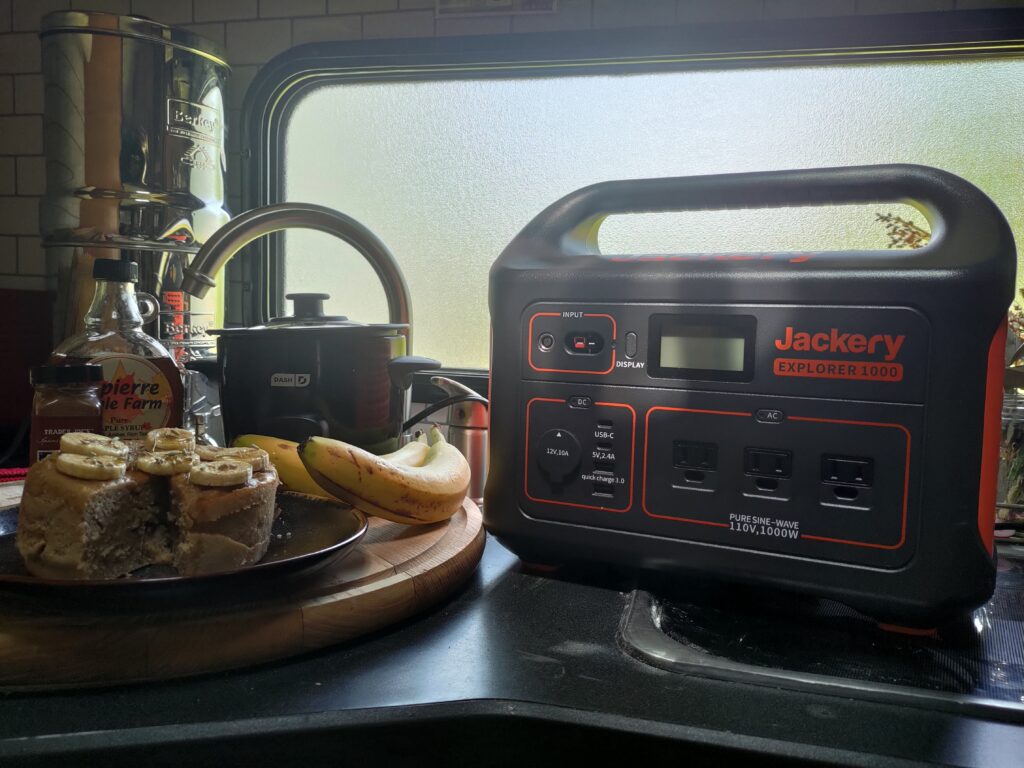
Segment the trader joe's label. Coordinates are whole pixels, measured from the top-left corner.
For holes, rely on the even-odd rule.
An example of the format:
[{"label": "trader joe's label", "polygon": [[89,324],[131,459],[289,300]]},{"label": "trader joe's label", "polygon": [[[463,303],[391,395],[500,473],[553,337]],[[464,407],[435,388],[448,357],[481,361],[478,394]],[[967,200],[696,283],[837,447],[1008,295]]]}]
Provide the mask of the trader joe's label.
[{"label": "trader joe's label", "polygon": [[104,381],[101,391],[103,410],[103,432],[106,436],[125,438],[142,438],[151,429],[168,426],[181,426],[183,389],[179,370],[169,358],[145,358],[133,355],[107,354],[94,358],[91,362],[102,365],[104,373]]}]

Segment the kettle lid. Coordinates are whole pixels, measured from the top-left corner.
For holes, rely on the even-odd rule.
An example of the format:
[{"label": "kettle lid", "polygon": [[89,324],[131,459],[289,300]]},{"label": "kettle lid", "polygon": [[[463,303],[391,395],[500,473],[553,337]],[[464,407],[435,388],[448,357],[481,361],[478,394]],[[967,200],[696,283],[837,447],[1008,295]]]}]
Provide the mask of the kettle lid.
[{"label": "kettle lid", "polygon": [[406,331],[410,327],[406,323],[367,324],[350,320],[345,316],[329,316],[323,314],[323,302],[331,297],[327,293],[289,293],[285,298],[293,302],[294,314],[273,318],[265,324],[246,328],[232,328],[214,329],[210,331],[211,335],[228,336],[264,331],[306,331],[342,329],[349,328],[354,333],[366,333],[375,335]]},{"label": "kettle lid", "polygon": [[364,324],[349,320],[346,316],[328,316],[324,314],[323,302],[331,298],[329,294],[323,293],[288,293],[285,298],[293,302],[293,314],[273,318],[267,323],[267,327],[326,326],[363,326]]}]

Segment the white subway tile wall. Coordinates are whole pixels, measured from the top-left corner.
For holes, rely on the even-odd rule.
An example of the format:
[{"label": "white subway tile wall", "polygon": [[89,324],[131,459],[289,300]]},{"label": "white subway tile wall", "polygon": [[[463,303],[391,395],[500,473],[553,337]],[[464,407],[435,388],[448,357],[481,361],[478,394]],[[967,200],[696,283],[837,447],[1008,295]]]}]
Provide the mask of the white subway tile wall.
[{"label": "white subway tile wall", "polygon": [[1024,7],[1024,0],[641,0],[560,0],[556,14],[435,19],[434,0],[0,0],[0,288],[45,290],[48,284],[38,236],[38,202],[45,189],[41,118],[43,97],[38,31],[41,17],[52,10],[83,9],[142,15],[167,23],[183,25],[224,45],[235,71],[228,87],[228,148],[230,208],[239,211],[241,193],[238,128],[245,91],[265,62],[294,45],[335,40],[512,33],[783,18],[960,9]]}]

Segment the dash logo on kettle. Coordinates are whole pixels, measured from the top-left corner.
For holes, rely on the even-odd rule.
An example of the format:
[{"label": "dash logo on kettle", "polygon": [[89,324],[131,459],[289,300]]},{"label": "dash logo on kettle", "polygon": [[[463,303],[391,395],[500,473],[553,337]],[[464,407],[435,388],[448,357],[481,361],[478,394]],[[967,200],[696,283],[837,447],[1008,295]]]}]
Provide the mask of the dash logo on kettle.
[{"label": "dash logo on kettle", "polygon": [[271,387],[302,388],[306,387],[310,384],[311,378],[311,374],[307,373],[272,373],[270,383]]}]

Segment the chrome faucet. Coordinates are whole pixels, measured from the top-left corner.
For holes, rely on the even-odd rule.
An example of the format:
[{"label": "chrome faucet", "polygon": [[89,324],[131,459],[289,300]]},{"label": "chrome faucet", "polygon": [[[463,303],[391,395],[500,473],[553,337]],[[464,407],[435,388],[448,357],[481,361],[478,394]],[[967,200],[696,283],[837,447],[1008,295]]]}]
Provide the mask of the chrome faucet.
[{"label": "chrome faucet", "polygon": [[[265,235],[285,229],[296,228],[312,229],[333,235],[348,243],[366,258],[378,276],[384,288],[389,310],[389,322],[411,324],[411,316],[409,291],[400,267],[384,243],[366,227],[347,215],[323,206],[300,203],[282,203],[250,210],[233,219],[216,231],[199,250],[189,267],[185,268],[182,289],[190,294],[202,298],[215,283],[214,277],[228,260],[248,244]],[[407,355],[411,349],[411,325],[406,341]]]}]

